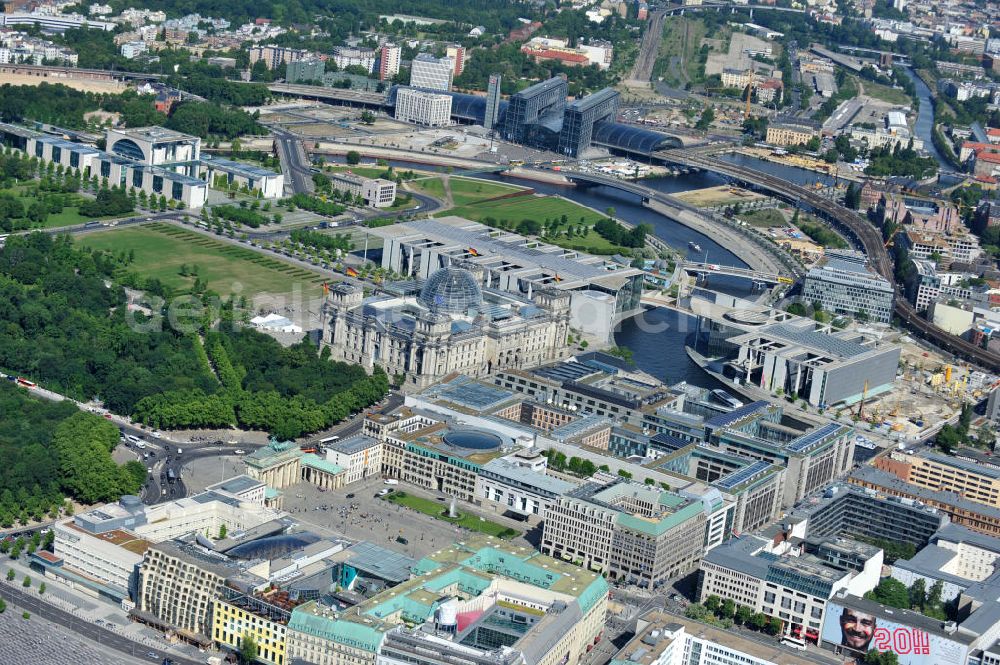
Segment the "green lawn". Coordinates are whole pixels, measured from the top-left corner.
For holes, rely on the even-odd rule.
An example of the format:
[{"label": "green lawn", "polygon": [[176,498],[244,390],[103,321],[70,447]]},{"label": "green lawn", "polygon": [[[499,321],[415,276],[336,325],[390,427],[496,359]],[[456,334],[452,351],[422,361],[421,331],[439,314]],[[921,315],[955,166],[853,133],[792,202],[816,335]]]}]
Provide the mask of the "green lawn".
[{"label": "green lawn", "polygon": [[88,235],[79,241],[83,246],[115,252],[134,251],[134,262],[127,268],[145,277],[156,277],[175,293],[185,292],[192,286],[194,278],[179,275],[181,265],[197,266],[202,279],[207,280],[208,288],[224,295],[237,291],[249,298],[259,294],[291,295],[297,286],[305,297],[318,296],[327,277],[232,243],[216,239],[194,231],[162,223],[154,223],[138,227],[98,232]]},{"label": "green lawn", "polygon": [[[55,228],[83,224],[88,222],[114,218],[116,216],[108,217],[89,217],[79,214],[79,206],[66,206],[61,213],[48,215],[45,222],[31,228]],[[1,194],[13,194],[18,198],[26,211],[37,197],[24,195],[25,187],[4,190]],[[84,199],[79,195],[74,195],[79,199]]]},{"label": "green lawn", "polygon": [[388,495],[384,498],[393,503],[404,506],[435,518],[472,530],[506,539],[511,539],[521,535],[519,531],[473,515],[461,514],[459,518],[451,518],[445,515],[448,504],[410,495],[403,492],[396,491]]},{"label": "green lawn", "polygon": [[331,172],[340,173],[349,171],[359,176],[371,178],[376,178],[382,175],[386,171],[388,167],[372,166],[335,166],[330,168]]},{"label": "green lawn", "polygon": [[[460,207],[523,190],[526,188],[486,180],[458,177],[450,177],[449,183],[453,201],[456,207]],[[442,200],[446,197],[442,178],[427,178],[411,182],[410,186],[416,191]]]},{"label": "green lawn", "polygon": [[557,245],[602,253],[620,249],[593,231],[590,227],[605,216],[586,207],[557,196],[524,196],[515,198],[484,202],[456,207],[443,213],[445,215],[454,215],[477,221],[482,221],[489,217],[497,221],[507,220],[512,228],[526,218],[541,222],[560,219],[565,215],[570,226],[582,224],[588,227],[588,234],[583,237],[559,235],[544,239]]},{"label": "green lawn", "polygon": [[862,83],[865,95],[892,104],[904,106],[910,106],[912,102],[909,96],[902,90],[868,81]]},{"label": "green lawn", "polygon": [[739,217],[753,226],[767,228],[777,226],[783,226],[787,224],[786,218],[776,209],[762,209],[741,213]]}]

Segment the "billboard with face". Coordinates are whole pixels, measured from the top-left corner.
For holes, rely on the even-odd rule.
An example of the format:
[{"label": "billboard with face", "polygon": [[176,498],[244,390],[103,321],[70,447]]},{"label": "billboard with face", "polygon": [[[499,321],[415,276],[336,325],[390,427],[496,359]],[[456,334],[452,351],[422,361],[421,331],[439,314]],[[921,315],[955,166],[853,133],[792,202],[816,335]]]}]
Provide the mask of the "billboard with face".
[{"label": "billboard with face", "polygon": [[839,647],[841,651],[862,655],[873,649],[880,652],[891,651],[897,654],[900,665],[965,665],[967,657],[967,646],[936,634],[930,633],[922,629],[894,622],[890,619],[850,607],[845,607],[831,601],[827,605],[822,634],[823,642]]}]

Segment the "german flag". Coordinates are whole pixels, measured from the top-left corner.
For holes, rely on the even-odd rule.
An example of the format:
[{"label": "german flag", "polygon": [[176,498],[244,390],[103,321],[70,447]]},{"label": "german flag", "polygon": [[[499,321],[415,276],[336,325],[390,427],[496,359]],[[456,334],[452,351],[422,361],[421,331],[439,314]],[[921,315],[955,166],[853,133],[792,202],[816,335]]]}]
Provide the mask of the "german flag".
[{"label": "german flag", "polygon": [[328,283],[327,282],[323,282],[322,286],[324,295],[328,296],[330,292],[330,288]]},{"label": "german flag", "polygon": [[347,276],[352,277],[357,277],[359,273],[358,272],[357,270],[351,267],[348,267],[345,272]]},{"label": "german flag", "polygon": [[467,251],[471,256],[475,257],[479,257],[480,253],[474,248],[473,247],[469,247]]}]

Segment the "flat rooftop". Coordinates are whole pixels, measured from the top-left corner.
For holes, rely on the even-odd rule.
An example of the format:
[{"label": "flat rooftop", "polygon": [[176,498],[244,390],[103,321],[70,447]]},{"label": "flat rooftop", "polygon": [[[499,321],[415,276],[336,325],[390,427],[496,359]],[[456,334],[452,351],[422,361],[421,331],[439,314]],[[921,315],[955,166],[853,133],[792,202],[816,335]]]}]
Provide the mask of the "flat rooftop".
[{"label": "flat rooftop", "polygon": [[151,546],[150,542],[135,534],[125,530],[117,529],[108,530],[101,533],[92,533],[81,528],[72,522],[68,522],[66,526],[71,529],[78,532],[101,540],[122,548],[137,555],[142,555]]},{"label": "flat rooftop", "polygon": [[780,646],[778,642],[754,639],[662,610],[654,610],[639,618],[635,637],[613,657],[612,665],[653,665],[681,631],[710,643],[741,652],[753,658],[778,665],[842,665],[843,659],[813,648],[801,653]]},{"label": "flat rooftop", "polygon": [[150,126],[146,127],[126,128],[112,130],[118,133],[131,138],[149,142],[166,142],[189,141],[198,141],[198,137],[162,127],[156,126]]},{"label": "flat rooftop", "polygon": [[[641,270],[622,266],[598,257],[548,244],[513,233],[505,232],[457,216],[446,216],[441,218],[413,221],[372,229],[371,233],[387,240],[397,239],[404,242],[425,242],[426,247],[442,251],[451,250],[468,254],[462,259],[492,269],[506,271],[518,270],[537,271],[546,270],[559,276],[560,282],[640,275]],[[477,257],[468,252],[469,248],[475,249]]]}]

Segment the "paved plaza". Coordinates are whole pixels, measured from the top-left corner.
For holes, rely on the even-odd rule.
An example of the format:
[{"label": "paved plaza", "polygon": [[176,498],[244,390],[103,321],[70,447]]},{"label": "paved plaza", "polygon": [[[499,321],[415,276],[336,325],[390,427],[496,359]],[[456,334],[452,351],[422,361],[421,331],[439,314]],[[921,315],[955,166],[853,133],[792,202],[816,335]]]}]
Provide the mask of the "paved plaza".
[{"label": "paved plaza", "polygon": [[[339,534],[355,540],[364,540],[399,551],[417,559],[466,537],[469,531],[375,497],[376,493],[385,488],[399,490],[440,501],[443,511],[451,498],[402,483],[395,486],[386,486],[380,477],[372,477],[341,489],[322,491],[310,484],[302,482],[284,489],[284,510],[307,525],[315,525],[319,535]],[[194,492],[219,481],[223,476],[227,478],[245,472],[245,465],[232,457],[198,460],[198,464],[185,467],[182,476],[187,487]],[[459,501],[459,511],[473,512],[523,532],[532,526],[500,517],[487,507],[472,507]],[[526,544],[524,537],[514,540],[520,544]]]}]

